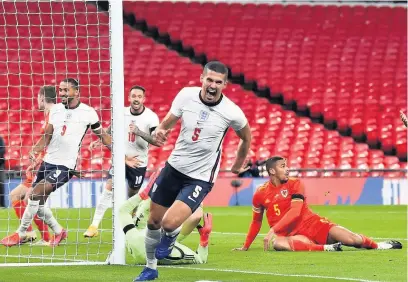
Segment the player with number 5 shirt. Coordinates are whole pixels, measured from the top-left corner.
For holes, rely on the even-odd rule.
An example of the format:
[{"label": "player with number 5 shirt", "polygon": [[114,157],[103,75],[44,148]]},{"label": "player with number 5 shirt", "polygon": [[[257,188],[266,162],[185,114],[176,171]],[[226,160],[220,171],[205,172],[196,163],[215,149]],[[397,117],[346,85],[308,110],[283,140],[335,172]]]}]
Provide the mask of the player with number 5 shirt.
[{"label": "player with number 5 shirt", "polygon": [[359,248],[385,250],[392,249],[401,249],[403,245],[399,242],[394,240],[383,242],[376,242],[362,234],[357,234],[322,217],[312,211],[308,206],[304,187],[300,179],[289,178],[289,170],[285,158],[279,156],[275,156],[266,160],[266,169],[269,175],[270,180],[257,189],[253,197],[253,218],[244,245],[240,248],[234,249],[240,251],[247,251],[258,234],[262,224],[263,214],[265,213],[270,230],[264,239],[264,251],[274,249],[278,251],[342,251],[342,245]]},{"label": "player with number 5 shirt", "polygon": [[221,62],[209,62],[205,67],[200,79],[202,87],[185,87],[178,93],[173,102],[170,110],[153,135],[158,142],[165,142],[170,130],[181,119],[181,129],[173,151],[150,191],[151,203],[145,242],[147,265],[135,281],[155,280],[158,276],[157,265],[157,259],[163,259],[170,254],[183,223],[200,205],[206,196],[211,190],[218,173],[221,159],[222,143],[227,131],[231,126],[241,140],[238,147],[236,160],[231,170],[236,174],[240,173],[250,147],[251,133],[246,117],[240,108],[222,93],[227,84],[228,70]]}]

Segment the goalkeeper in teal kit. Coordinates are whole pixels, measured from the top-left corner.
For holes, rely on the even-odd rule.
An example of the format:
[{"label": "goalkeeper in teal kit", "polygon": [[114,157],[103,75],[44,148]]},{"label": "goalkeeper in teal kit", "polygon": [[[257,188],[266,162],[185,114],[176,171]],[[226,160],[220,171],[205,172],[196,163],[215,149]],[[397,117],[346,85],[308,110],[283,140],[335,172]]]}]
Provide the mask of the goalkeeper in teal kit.
[{"label": "goalkeeper in teal kit", "polygon": [[[153,175],[146,188],[140,190],[139,193],[128,199],[120,208],[120,222],[126,237],[126,245],[128,250],[132,255],[136,262],[140,262],[145,261],[146,253],[145,246],[146,222],[148,218],[150,203],[150,198],[148,197],[148,193],[151,188],[151,183],[154,183],[154,179],[159,173]],[[166,265],[171,264],[202,264],[207,262],[208,254],[208,242],[212,227],[212,215],[207,213],[203,215],[204,226],[195,224],[196,227],[200,235],[200,243],[196,252],[178,242],[176,242],[170,255],[163,259],[158,261],[158,264]],[[189,221],[189,218],[185,223],[187,232],[184,236],[180,236],[179,241],[184,239],[193,229],[188,227],[194,220]],[[198,208],[191,216],[193,218],[202,213],[202,208]],[[132,219],[132,214],[135,209],[136,211]]]}]

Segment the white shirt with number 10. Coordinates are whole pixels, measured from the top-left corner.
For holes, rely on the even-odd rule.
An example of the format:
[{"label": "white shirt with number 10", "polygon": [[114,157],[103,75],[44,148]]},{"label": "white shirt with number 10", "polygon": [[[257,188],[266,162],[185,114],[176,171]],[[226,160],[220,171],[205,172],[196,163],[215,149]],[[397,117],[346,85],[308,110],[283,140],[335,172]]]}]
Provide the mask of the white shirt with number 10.
[{"label": "white shirt with number 10", "polygon": [[175,147],[168,160],[169,164],[178,171],[192,178],[202,180],[208,182],[213,183],[217,177],[221,160],[222,143],[229,127],[232,127],[235,131],[239,131],[246,126],[247,120],[241,109],[223,94],[220,101],[214,105],[209,105],[203,101],[200,95],[201,87],[185,87],[178,93],[173,102],[170,111],[174,115],[181,118],[181,129]]},{"label": "white shirt with number 10", "polygon": [[136,156],[142,163],[139,165],[142,167],[146,167],[148,162],[148,154],[149,146],[148,142],[133,133],[129,132],[129,125],[132,124],[136,125],[140,130],[147,134],[151,134],[152,129],[156,128],[159,124],[159,119],[156,113],[154,113],[150,108],[144,107],[143,113],[137,114],[131,114],[130,107],[126,107],[124,111],[125,113],[125,140],[126,156]]}]

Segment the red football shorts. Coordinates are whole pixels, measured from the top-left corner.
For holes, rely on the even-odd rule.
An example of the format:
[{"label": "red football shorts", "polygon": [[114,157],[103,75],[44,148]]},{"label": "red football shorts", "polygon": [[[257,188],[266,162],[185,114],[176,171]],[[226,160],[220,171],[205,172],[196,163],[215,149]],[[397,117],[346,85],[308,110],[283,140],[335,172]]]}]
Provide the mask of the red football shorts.
[{"label": "red football shorts", "polygon": [[326,244],[330,229],[334,226],[336,226],[336,224],[329,221],[327,218],[316,215],[303,222],[298,230],[295,235],[303,235],[307,237],[315,243],[321,245]]}]

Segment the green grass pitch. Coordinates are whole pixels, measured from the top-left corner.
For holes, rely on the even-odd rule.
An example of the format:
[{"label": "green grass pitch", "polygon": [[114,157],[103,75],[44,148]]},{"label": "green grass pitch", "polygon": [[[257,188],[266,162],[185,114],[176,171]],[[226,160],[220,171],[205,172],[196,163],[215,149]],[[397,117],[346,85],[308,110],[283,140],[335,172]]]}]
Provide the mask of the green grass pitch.
[{"label": "green grass pitch", "polygon": [[[179,267],[159,268],[159,281],[198,281],[202,280],[215,281],[331,281],[335,280],[356,281],[407,281],[407,206],[314,206],[313,210],[323,216],[358,233],[363,233],[380,241],[390,238],[399,239],[403,244],[403,250],[376,251],[372,250],[359,250],[345,247],[343,252],[332,253],[322,252],[264,252],[262,244],[263,235],[268,231],[265,220],[261,232],[248,252],[234,252],[230,250],[242,245],[251,219],[251,207],[205,208],[214,215],[213,232],[211,236],[209,262],[204,265],[186,265]],[[59,209],[54,211],[61,224],[69,228],[69,237],[67,242],[56,248],[25,245],[11,248],[0,247],[0,264],[22,262],[50,262],[42,257],[53,258],[54,262],[60,263],[85,260],[104,261],[111,248],[110,211],[108,211],[102,225],[103,230],[100,237],[88,240],[83,238],[82,234],[89,225],[94,209],[75,209],[63,210]],[[134,266],[130,256],[127,257],[128,266],[101,265],[97,266],[62,266],[0,267],[0,281],[26,282],[41,281],[130,281],[141,272],[142,266]],[[14,231],[18,223],[12,210],[2,209],[0,213],[0,236],[4,237],[9,231]],[[198,234],[194,233],[183,242],[191,248],[196,248],[198,241]]]}]

